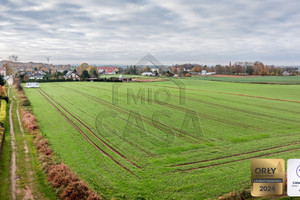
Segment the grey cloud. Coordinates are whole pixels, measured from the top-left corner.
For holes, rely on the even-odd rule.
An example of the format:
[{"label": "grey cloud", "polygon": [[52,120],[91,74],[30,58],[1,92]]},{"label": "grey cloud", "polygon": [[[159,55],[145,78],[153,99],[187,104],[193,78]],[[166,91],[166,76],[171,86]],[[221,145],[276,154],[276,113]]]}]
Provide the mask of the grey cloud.
[{"label": "grey cloud", "polygon": [[116,63],[133,64],[145,54],[150,52],[159,57],[163,63],[194,62],[211,64],[226,63],[237,60],[260,60],[272,64],[280,63],[295,64],[299,62],[299,47],[300,41],[298,37],[300,26],[298,10],[300,2],[291,0],[284,1],[274,0],[255,0],[251,1],[243,0],[229,0],[225,1],[209,0],[118,0],[111,1],[97,0],[75,0],[71,2],[64,0],[53,0],[48,2],[35,0],[12,1],[2,0],[0,7],[0,56],[4,58],[13,53],[20,55],[20,58],[27,61],[31,60],[44,61],[45,55],[52,55],[54,63],[67,63],[78,64],[82,61],[96,63]]}]

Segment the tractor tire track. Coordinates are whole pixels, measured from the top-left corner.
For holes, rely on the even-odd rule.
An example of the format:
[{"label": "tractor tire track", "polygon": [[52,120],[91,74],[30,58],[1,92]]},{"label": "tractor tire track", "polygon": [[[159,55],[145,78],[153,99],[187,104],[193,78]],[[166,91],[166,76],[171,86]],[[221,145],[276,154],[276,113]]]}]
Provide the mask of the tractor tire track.
[{"label": "tractor tire track", "polygon": [[253,95],[249,95],[236,93],[225,92],[221,92],[205,90],[198,89],[186,88],[181,88],[169,86],[161,86],[153,85],[151,86],[162,87],[177,89],[182,89],[186,90],[199,91],[212,93],[225,94],[239,96],[241,96],[255,98],[265,99],[269,100],[282,101],[287,102],[300,103],[300,101],[294,100],[281,99],[277,98],[265,97]]},{"label": "tractor tire track", "polygon": [[175,171],[172,172],[174,173],[179,172],[194,171],[192,170],[202,169],[218,166],[224,165],[226,164],[235,163],[243,161],[248,160],[255,158],[259,158],[261,157],[273,155],[281,153],[290,152],[298,150],[300,150],[300,148],[296,148],[294,149],[290,149],[278,152],[269,153],[260,155],[247,158],[244,158],[239,160],[229,161],[222,163],[215,164],[204,166],[191,168],[185,169],[179,169]]},{"label": "tractor tire track", "polygon": [[[94,101],[98,102],[105,106],[112,108],[114,110],[127,114],[127,115],[131,114],[135,116],[135,118],[141,120],[154,127],[154,128],[158,128],[161,130],[167,131],[167,132],[176,136],[184,138],[187,141],[194,143],[200,144],[201,143],[185,136],[187,133],[178,129],[171,127],[165,124],[163,124],[148,117],[143,115],[139,115],[127,109],[120,106],[114,105],[113,104],[102,99],[94,96],[75,89],[64,86],[62,87],[64,87],[77,92],[78,93],[82,94],[83,96],[87,96],[91,97]],[[172,130],[175,130],[181,134],[174,133]],[[201,139],[200,139],[199,140],[206,142],[208,141]]]},{"label": "tractor tire track", "polygon": [[[149,155],[149,156],[154,157],[156,155],[142,148],[138,145],[130,141],[119,135],[113,130],[109,128],[109,131],[113,133],[113,134],[117,136],[121,139],[135,147]],[[150,135],[155,135],[143,127],[140,126],[133,123],[126,119],[119,116],[115,116],[115,117],[135,126],[148,133],[150,133]],[[148,139],[147,137],[143,139],[154,145],[156,145],[153,141],[153,139]],[[64,98],[61,99],[63,99],[71,105],[73,105],[75,104],[69,101]],[[77,107],[76,108],[81,112],[87,114],[87,112],[86,112],[81,109]],[[89,123],[81,119],[81,120],[87,124],[91,127],[92,127]],[[161,139],[167,142],[169,141],[163,138]],[[113,144],[111,141],[110,143],[113,145]],[[107,138],[105,139],[109,141]],[[158,138],[160,139],[162,138]],[[101,133],[100,134],[101,136]]]},{"label": "tractor tire track", "polygon": [[[155,157],[156,155],[142,148],[138,145],[137,144],[132,142],[117,134],[114,130],[109,128],[109,131],[122,140],[126,142],[140,150],[152,157]],[[134,125],[134,124],[126,119],[119,116],[116,116],[116,118],[118,118],[122,120],[126,121],[126,122],[131,124]],[[77,107],[75,108],[77,109],[81,112],[85,114],[89,114],[88,113],[81,109]],[[144,127],[136,126],[139,128],[147,132],[149,132],[149,131],[143,128]],[[146,137],[145,141],[146,140],[152,144],[154,144],[151,139],[147,139]],[[72,102],[68,101],[64,98],[61,99],[63,99],[67,102],[72,105],[75,105]],[[89,123],[81,119],[81,120],[87,124],[91,127],[92,127]],[[114,143],[109,142],[112,144]]]},{"label": "tractor tire track", "polygon": [[[226,125],[230,124],[234,126],[241,127],[245,129],[251,129],[249,128],[259,131],[264,131],[264,129],[256,127],[246,124],[234,122],[231,120],[219,119],[215,117],[201,113],[197,112],[193,112],[195,111],[190,109],[174,105],[173,104],[163,103],[164,106],[166,106],[172,109],[178,110],[183,112],[190,111],[191,113],[195,113],[195,114],[208,119],[219,122],[219,123],[226,124]],[[146,98],[139,96],[136,97],[143,100],[144,100],[150,103],[154,103],[153,102],[159,105],[162,105],[160,102],[152,98]],[[201,140],[201,139],[190,134],[185,132],[185,134],[195,139],[197,139]],[[102,90],[110,91],[112,90],[103,89],[102,87]],[[88,86],[91,87],[93,86]],[[92,87],[95,88],[97,87]],[[175,130],[174,127],[173,129]],[[212,138],[211,140],[213,141]],[[120,93],[122,93],[121,91]],[[176,131],[178,131],[177,129]],[[206,140],[205,142],[207,142]]]},{"label": "tractor tire track", "polygon": [[113,161],[114,162],[119,166],[131,174],[135,176],[140,179],[141,178],[132,171],[123,165],[109,154],[102,149],[86,135],[72,120],[68,117],[52,102],[39,90],[36,90],[56,109],[56,110],[69,121],[69,123],[73,125],[79,132],[82,136],[84,136],[86,140],[90,143],[96,148],[103,154]]},{"label": "tractor tire track", "polygon": [[[118,137],[125,142],[127,142],[127,143],[143,152],[152,157],[155,157],[155,155],[151,153],[146,150],[143,149],[136,144],[135,144],[132,142],[117,134],[114,130],[110,129],[109,128],[109,132],[114,134],[114,135]],[[106,138],[105,138],[113,147],[124,154],[126,154],[124,151],[119,148],[112,142]],[[78,120],[79,119],[85,124],[89,127],[93,127],[90,123],[83,119],[77,116]],[[75,109],[79,110],[80,112],[85,114],[88,115],[88,113],[81,109],[77,107]],[[61,98],[69,104],[72,105],[74,105],[74,103],[72,103],[66,99],[62,97]],[[126,156],[129,157],[134,160],[136,160],[135,159],[128,155]],[[74,115],[73,113],[69,111],[72,115]],[[101,133],[100,134],[101,136]]]},{"label": "tractor tire track", "polygon": [[222,160],[224,159],[236,157],[244,155],[246,155],[254,153],[262,152],[270,150],[283,148],[296,145],[300,143],[298,142],[296,143],[294,143],[286,145],[273,147],[260,150],[257,150],[243,153],[237,154],[232,155],[218,158],[216,158],[205,160],[190,162],[178,164],[169,166],[170,167],[177,167],[191,165],[196,164],[209,162],[218,160]]},{"label": "tractor tire track", "polygon": [[[113,104],[102,99],[86,93],[76,90],[72,88],[68,88],[68,89],[72,89],[77,92],[82,93],[82,95],[86,95],[92,97],[90,98],[94,98],[95,101],[100,103],[103,105],[109,106],[111,108],[120,112],[124,113],[128,115],[132,114],[136,117],[135,118],[145,122],[150,125],[156,128],[159,127],[160,131],[162,128],[163,130],[176,136],[184,138],[187,141],[200,144],[199,142],[184,136],[185,135],[189,135],[189,134],[185,132],[180,130],[173,127],[171,127],[165,124],[163,124],[148,117],[143,115],[139,115],[127,109],[120,106],[114,105]],[[184,134],[184,135],[173,133],[175,132],[168,130],[171,129],[175,130],[180,133]],[[199,140],[206,142],[205,140],[197,138]],[[103,103],[104,101],[104,105]]]},{"label": "tractor tire track", "polygon": [[65,108],[54,99],[51,96],[41,89],[38,89],[41,91],[46,95],[53,101],[58,105],[70,115],[77,121],[82,125],[93,135],[103,144],[114,152],[121,157],[126,160],[133,165],[140,169],[141,169],[141,167],[127,158],[127,157],[122,154],[102,139],[96,134],[85,124],[79,119],[71,113]]},{"label": "tractor tire track", "polygon": [[[248,114],[253,115],[256,117],[259,116],[263,117],[267,117],[277,119],[283,121],[289,121],[297,123],[299,123],[299,120],[288,119],[272,115],[265,114],[248,110],[237,108],[232,107],[230,106],[222,105],[198,99],[187,97],[185,98],[187,99],[196,102],[197,102],[210,105],[213,108],[217,107],[220,108],[224,108],[230,110]],[[171,95],[178,98],[180,98],[180,97],[176,95]],[[299,112],[298,114],[300,114]]]},{"label": "tractor tire track", "polygon": [[141,169],[141,167],[127,158],[127,157],[122,154],[117,150],[102,139],[95,133],[85,124],[79,119],[76,117],[71,113],[64,107],[59,103],[43,90],[41,88],[40,90],[45,94],[53,101],[58,105],[65,111],[70,115],[77,121],[82,125],[93,135],[103,144],[111,150],[133,165],[140,169]]},{"label": "tractor tire track", "polygon": [[[122,140],[133,146],[143,152],[152,157],[156,157],[154,156],[156,155],[142,148],[138,145],[126,139],[118,134],[114,130],[107,127],[105,128],[108,128],[110,133],[112,133],[116,136],[120,138]],[[79,117],[78,118],[90,127],[92,127],[89,123]],[[75,108],[77,109],[81,112],[85,114],[89,114],[88,113],[81,109],[77,107]],[[113,143],[112,142],[108,140],[113,146],[115,144]],[[69,104],[74,105],[74,104],[69,102]],[[121,119],[121,117],[117,117],[119,116],[116,117]],[[141,128],[143,127],[138,127]],[[121,151],[120,148],[119,150]],[[64,100],[66,100],[65,98]],[[125,120],[124,118],[123,120]],[[128,123],[130,123],[129,121]],[[146,129],[145,131],[147,131]],[[151,142],[150,140],[149,142]]]},{"label": "tractor tire track", "polygon": [[[126,112],[126,111],[116,108],[115,108],[108,104],[106,104],[98,100],[103,100],[94,96],[90,95],[91,98],[95,98],[96,99],[92,99],[96,102],[107,107],[109,107],[114,110],[119,111],[121,113],[125,113],[123,114],[127,115],[131,114],[131,111]],[[116,118],[120,119],[126,122],[127,123],[131,124],[148,133],[150,133],[150,135],[153,135],[153,138],[158,138],[155,134],[149,131],[143,127],[142,127],[138,125],[134,124],[127,119],[119,116],[116,116]],[[72,90],[73,90],[77,92],[82,93],[82,95],[89,95],[85,93],[83,93],[80,91],[76,90],[72,88],[67,88],[69,87],[61,86]],[[150,139],[144,138],[145,140],[154,145],[156,145],[152,140],[154,139]],[[165,142],[168,142],[168,140],[164,138],[159,138],[159,140],[161,140]],[[134,117],[140,120],[143,120],[143,115],[142,118],[138,117]],[[153,123],[149,125],[153,126],[152,127],[154,126]],[[135,114],[134,112],[133,114]]]}]

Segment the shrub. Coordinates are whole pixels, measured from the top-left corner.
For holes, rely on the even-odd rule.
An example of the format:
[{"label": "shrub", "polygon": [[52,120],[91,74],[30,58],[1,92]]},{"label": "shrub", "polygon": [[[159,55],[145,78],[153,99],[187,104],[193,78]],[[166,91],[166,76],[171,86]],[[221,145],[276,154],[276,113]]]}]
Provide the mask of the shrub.
[{"label": "shrub", "polygon": [[5,100],[1,100],[0,116],[0,122],[3,126],[6,118],[6,105],[7,105]]},{"label": "shrub", "polygon": [[50,170],[47,179],[50,183],[51,181],[52,186],[56,188],[61,188],[61,187],[65,188],[66,187],[72,182],[80,180],[71,172],[71,171],[69,167],[64,164],[59,164],[50,168]]},{"label": "shrub", "polygon": [[37,124],[37,120],[34,115],[24,109],[22,109],[22,121],[26,130],[31,133],[33,133],[35,131],[39,129],[39,128]]},{"label": "shrub", "polygon": [[6,90],[5,86],[2,86],[1,89],[1,96],[7,96]]},{"label": "shrub", "polygon": [[21,102],[21,106],[29,106],[30,105],[30,101],[27,99],[22,99]]},{"label": "shrub", "polygon": [[40,153],[44,153],[42,154],[49,156],[47,155],[52,155],[52,151],[49,146],[49,141],[45,139],[41,139],[39,138],[35,140],[35,143],[37,147],[37,149]]},{"label": "shrub", "polygon": [[81,200],[82,199],[97,200],[101,200],[101,199],[98,194],[97,194],[90,190],[84,182],[78,179],[78,178],[70,169],[67,165],[63,164],[59,164],[52,166],[49,171],[47,179],[55,189],[56,187],[60,193],[60,198],[63,199]]},{"label": "shrub", "polygon": [[85,199],[88,195],[89,197],[89,190],[87,186],[85,185],[83,181],[78,181],[74,182],[71,182],[60,196],[63,199],[69,198],[73,200],[80,200]]}]

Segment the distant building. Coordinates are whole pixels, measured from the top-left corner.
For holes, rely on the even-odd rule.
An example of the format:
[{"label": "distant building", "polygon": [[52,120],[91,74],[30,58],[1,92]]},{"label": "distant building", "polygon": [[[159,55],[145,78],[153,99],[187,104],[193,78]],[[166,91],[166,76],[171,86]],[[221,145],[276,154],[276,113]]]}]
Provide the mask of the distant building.
[{"label": "distant building", "polygon": [[26,83],[26,88],[38,88],[39,87],[39,83],[35,82],[29,82],[31,83]]},{"label": "distant building", "polygon": [[118,69],[117,67],[113,67],[109,66],[110,67],[97,67],[98,72],[101,74],[111,74],[112,75],[117,73]]},{"label": "distant building", "polygon": [[35,74],[34,78],[37,80],[39,80],[43,79],[44,75],[40,74]]},{"label": "distant building", "polygon": [[6,68],[2,66],[1,68],[0,66],[0,75],[4,76],[5,78],[6,76]]},{"label": "distant building", "polygon": [[281,74],[284,76],[289,76],[293,74],[287,71],[285,71]]},{"label": "distant building", "polygon": [[214,75],[217,73],[215,72],[207,72],[207,70],[202,70],[201,75],[207,75],[205,76]]},{"label": "distant building", "polygon": [[80,78],[77,72],[72,71],[68,71],[64,76],[65,79],[80,80]]},{"label": "distant building", "polygon": [[155,74],[151,72],[144,72],[140,75],[145,76],[155,76]]},{"label": "distant building", "polygon": [[217,73],[215,72],[210,72],[206,73],[206,75],[215,75]]}]

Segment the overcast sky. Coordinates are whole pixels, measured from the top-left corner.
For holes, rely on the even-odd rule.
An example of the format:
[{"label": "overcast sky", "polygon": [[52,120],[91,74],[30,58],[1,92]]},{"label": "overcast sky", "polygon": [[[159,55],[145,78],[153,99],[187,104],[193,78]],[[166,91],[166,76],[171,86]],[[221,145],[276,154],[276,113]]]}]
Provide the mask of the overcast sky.
[{"label": "overcast sky", "polygon": [[261,61],[267,64],[286,65],[300,65],[300,1],[296,0],[146,0],[44,0],[0,0],[0,58],[7,59],[10,54],[17,54],[21,61],[39,61],[46,62],[46,56],[51,56],[50,62],[54,64],[78,64],[85,62],[92,64],[136,64],[146,53],[152,53],[162,64],[188,63],[211,64],[227,64],[231,61]]}]

